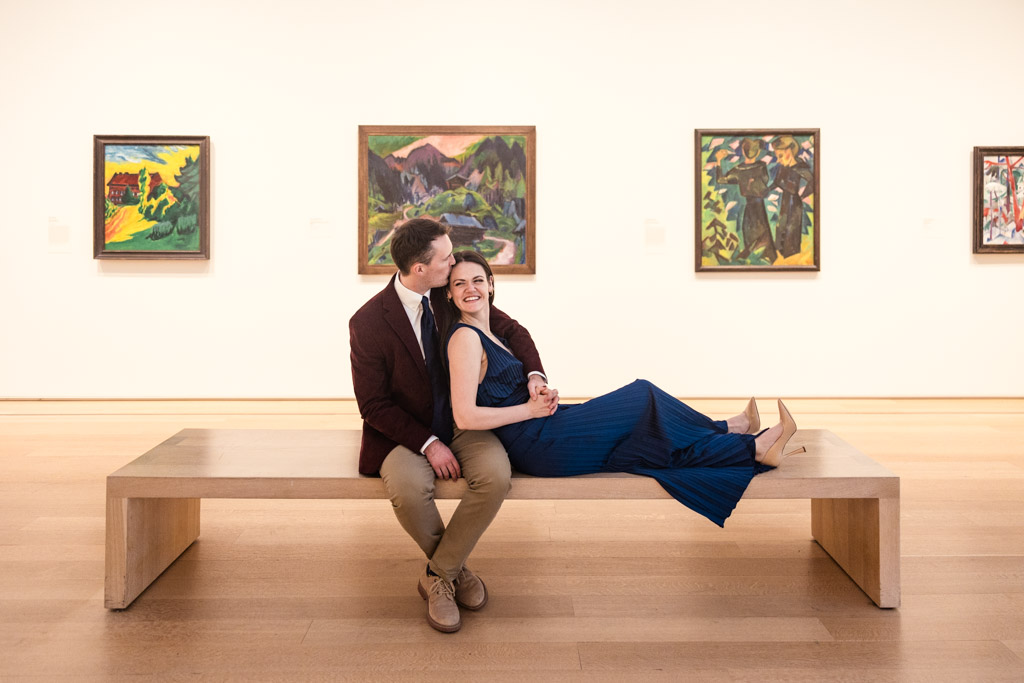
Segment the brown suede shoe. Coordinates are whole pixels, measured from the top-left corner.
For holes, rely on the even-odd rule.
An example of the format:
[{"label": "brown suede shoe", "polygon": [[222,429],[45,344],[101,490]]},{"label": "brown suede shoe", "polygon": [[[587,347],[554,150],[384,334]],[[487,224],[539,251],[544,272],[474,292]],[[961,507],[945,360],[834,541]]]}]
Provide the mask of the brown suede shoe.
[{"label": "brown suede shoe", "polygon": [[436,630],[447,633],[456,632],[461,628],[461,619],[458,607],[455,601],[453,585],[441,577],[431,575],[424,572],[419,579],[418,590],[420,594],[427,602],[427,621]]},{"label": "brown suede shoe", "polygon": [[454,585],[454,599],[459,606],[469,610],[476,611],[485,606],[488,600],[488,595],[484,582],[465,565],[456,578]]}]

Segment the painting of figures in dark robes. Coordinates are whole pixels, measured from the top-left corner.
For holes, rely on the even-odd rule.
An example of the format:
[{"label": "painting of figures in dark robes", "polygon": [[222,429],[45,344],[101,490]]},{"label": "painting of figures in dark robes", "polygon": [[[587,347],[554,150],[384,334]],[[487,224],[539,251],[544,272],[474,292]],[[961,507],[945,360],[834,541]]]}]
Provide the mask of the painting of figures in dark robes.
[{"label": "painting of figures in dark robes", "polygon": [[410,219],[426,217],[449,225],[454,250],[472,249],[483,255],[496,273],[535,273],[534,206],[535,170],[535,128],[531,126],[510,127],[400,126],[359,126],[359,273],[392,273],[395,268],[389,251],[392,232]]},{"label": "painting of figures in dark robes", "polygon": [[760,270],[767,271],[820,270],[819,179],[820,134],[818,129],[779,129],[717,130],[697,129],[695,137],[696,167],[696,270]]}]

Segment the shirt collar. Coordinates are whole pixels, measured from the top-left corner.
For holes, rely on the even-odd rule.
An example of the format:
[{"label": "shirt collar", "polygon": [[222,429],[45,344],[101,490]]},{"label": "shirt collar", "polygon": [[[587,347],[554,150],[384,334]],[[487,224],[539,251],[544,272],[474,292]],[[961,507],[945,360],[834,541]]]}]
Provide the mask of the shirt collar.
[{"label": "shirt collar", "polygon": [[411,290],[402,284],[400,274],[395,276],[395,288],[401,302],[408,309],[420,310],[419,309],[423,295],[417,293]]}]

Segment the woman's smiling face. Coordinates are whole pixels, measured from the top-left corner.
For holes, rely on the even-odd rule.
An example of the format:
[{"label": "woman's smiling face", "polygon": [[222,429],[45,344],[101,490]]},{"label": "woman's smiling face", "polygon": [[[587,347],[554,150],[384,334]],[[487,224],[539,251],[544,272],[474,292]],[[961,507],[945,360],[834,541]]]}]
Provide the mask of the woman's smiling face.
[{"label": "woman's smiling face", "polygon": [[456,264],[452,270],[449,281],[449,292],[455,305],[460,311],[471,314],[479,311],[489,305],[489,296],[493,289],[493,285],[480,265],[469,261],[463,261]]}]

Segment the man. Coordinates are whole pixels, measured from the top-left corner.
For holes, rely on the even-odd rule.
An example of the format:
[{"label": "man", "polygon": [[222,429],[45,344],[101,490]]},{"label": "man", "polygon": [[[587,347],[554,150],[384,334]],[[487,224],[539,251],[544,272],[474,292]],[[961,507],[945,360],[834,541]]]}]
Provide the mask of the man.
[{"label": "man", "polygon": [[[465,566],[466,559],[497,513],[510,486],[510,466],[504,448],[491,432],[459,430],[453,426],[445,369],[442,362],[443,340],[439,340],[433,314],[446,305],[444,291],[454,260],[447,226],[423,217],[405,222],[391,237],[391,254],[399,270],[386,287],[360,308],[350,320],[351,360],[355,395],[364,421],[359,466],[361,474],[380,474],[400,524],[424,552],[429,561],[417,588],[427,603],[427,622],[441,632],[455,632],[461,627],[460,606],[473,611],[482,608],[488,600],[485,584]],[[527,330],[496,308],[492,313],[492,330],[505,338],[530,375],[530,392],[557,406],[557,392],[547,389],[539,356]],[[434,501],[435,478],[454,479],[465,478],[469,489],[445,528]]]}]

